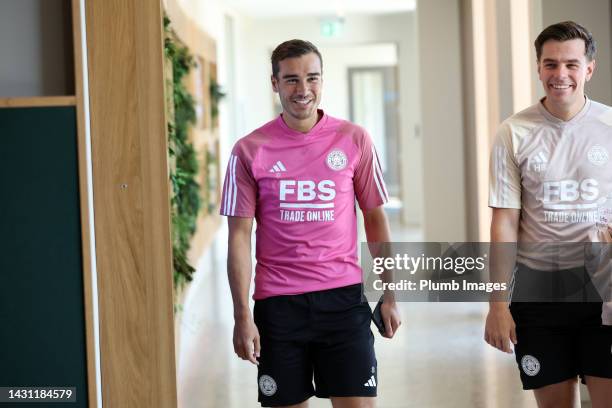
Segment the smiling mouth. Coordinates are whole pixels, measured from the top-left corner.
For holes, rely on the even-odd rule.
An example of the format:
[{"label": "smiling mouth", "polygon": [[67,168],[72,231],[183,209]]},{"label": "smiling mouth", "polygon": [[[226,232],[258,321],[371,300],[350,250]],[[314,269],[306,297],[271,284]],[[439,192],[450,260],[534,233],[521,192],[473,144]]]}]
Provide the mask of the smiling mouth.
[{"label": "smiling mouth", "polygon": [[550,87],[557,90],[563,90],[572,88],[572,85],[566,84],[551,84]]},{"label": "smiling mouth", "polygon": [[294,100],[293,102],[297,103],[297,104],[305,106],[305,105],[309,104],[312,100],[313,99],[308,99],[304,100]]}]

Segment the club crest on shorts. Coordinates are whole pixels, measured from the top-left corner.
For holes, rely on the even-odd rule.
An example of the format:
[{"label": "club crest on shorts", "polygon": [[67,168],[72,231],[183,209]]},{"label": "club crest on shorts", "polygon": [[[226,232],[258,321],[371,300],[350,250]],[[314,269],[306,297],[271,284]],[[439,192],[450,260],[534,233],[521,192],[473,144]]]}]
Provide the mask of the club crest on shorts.
[{"label": "club crest on shorts", "polygon": [[521,366],[524,373],[529,376],[536,376],[539,372],[541,367],[540,363],[537,358],[530,355],[525,355],[521,360]]},{"label": "club crest on shorts", "polygon": [[274,379],[268,375],[262,375],[259,380],[259,387],[262,393],[266,396],[271,396],[275,394],[277,390],[277,385]]},{"label": "club crest on shorts", "polygon": [[587,155],[589,162],[597,166],[602,166],[607,162],[609,158],[609,154],[606,148],[600,145],[593,145],[589,150]]},{"label": "club crest on shorts", "polygon": [[346,155],[341,149],[335,149],[329,153],[327,157],[326,162],[329,168],[335,171],[338,171],[343,169],[346,167],[348,160]]}]

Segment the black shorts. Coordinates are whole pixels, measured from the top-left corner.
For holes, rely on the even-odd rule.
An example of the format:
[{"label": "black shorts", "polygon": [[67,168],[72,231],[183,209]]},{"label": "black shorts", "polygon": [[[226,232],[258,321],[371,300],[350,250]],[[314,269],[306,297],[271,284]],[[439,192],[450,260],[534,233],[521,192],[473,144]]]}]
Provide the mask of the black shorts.
[{"label": "black shorts", "polygon": [[509,307],[517,327],[517,343],[515,347],[515,354],[524,390],[535,389],[580,376],[584,380],[585,376],[612,378],[612,326],[603,326],[601,318],[602,302],[580,303],[573,302],[555,303],[529,303],[513,302]]},{"label": "black shorts", "polygon": [[297,404],[315,395],[321,398],[358,396],[375,397],[377,390],[377,363],[374,351],[374,338],[370,329],[371,311],[369,304],[362,297],[361,283],[344,287],[297,295],[272,297],[255,301],[254,318],[261,338],[261,350],[258,368],[259,401],[262,406],[269,407]]}]

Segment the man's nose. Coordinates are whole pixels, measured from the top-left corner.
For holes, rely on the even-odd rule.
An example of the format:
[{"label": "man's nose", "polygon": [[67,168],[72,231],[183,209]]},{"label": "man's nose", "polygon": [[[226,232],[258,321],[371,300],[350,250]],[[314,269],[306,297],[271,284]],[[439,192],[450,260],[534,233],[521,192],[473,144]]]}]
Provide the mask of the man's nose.
[{"label": "man's nose", "polygon": [[297,82],[296,91],[299,93],[305,93],[305,92],[308,88],[306,80],[302,80]]},{"label": "man's nose", "polygon": [[559,65],[555,71],[555,75],[562,78],[567,77],[568,73],[568,69],[564,66],[563,65]]}]

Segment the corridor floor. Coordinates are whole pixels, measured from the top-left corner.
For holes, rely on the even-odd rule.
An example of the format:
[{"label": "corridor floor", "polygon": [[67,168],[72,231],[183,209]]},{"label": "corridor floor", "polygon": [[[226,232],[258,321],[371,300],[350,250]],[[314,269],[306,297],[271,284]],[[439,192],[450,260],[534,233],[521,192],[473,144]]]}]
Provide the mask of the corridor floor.
[{"label": "corridor floor", "polygon": [[[487,345],[482,339],[484,320],[488,306],[484,303],[400,303],[403,325],[393,340],[384,339],[376,333],[376,350],[379,368],[378,408],[478,408],[482,407],[519,408],[536,407],[532,393],[522,391],[513,356],[501,353]],[[257,407],[256,367],[234,356],[232,341],[232,303],[226,275],[226,254],[227,230],[222,226],[216,241],[200,261],[195,278],[186,294],[183,306],[178,316],[177,364],[179,408],[244,408]],[[394,231],[394,239],[419,240],[419,235]],[[330,401],[311,398],[310,407],[331,407]]]}]

